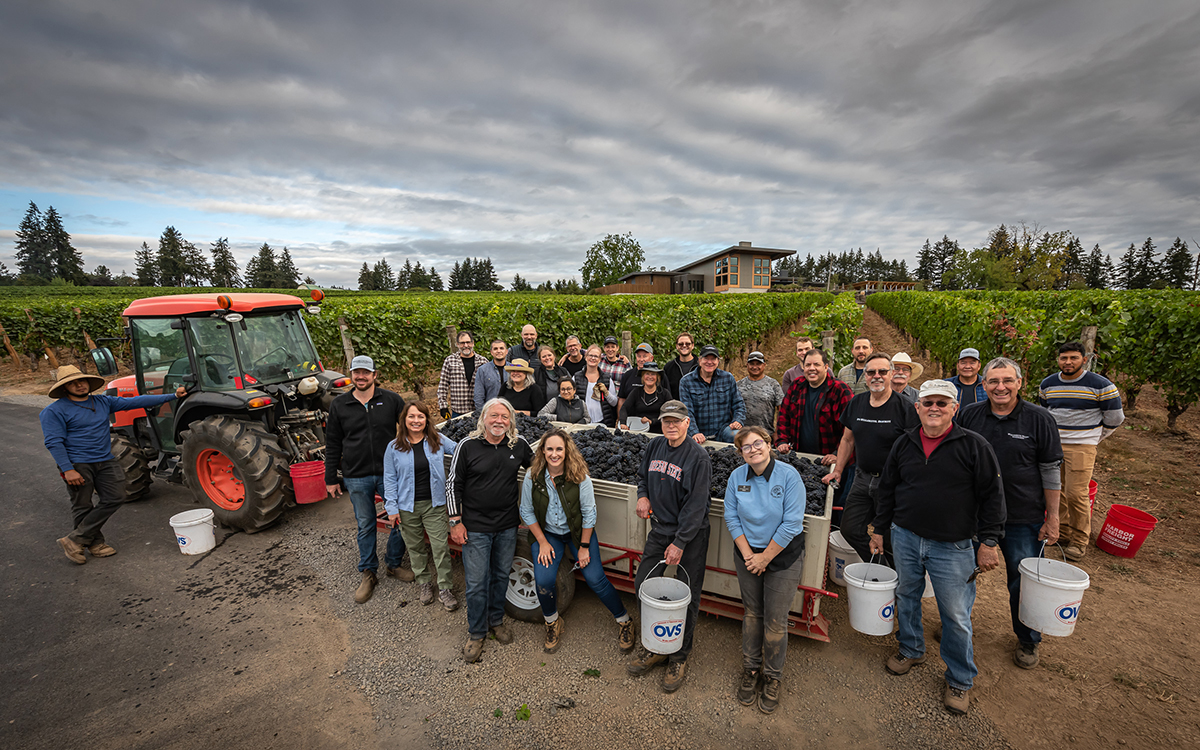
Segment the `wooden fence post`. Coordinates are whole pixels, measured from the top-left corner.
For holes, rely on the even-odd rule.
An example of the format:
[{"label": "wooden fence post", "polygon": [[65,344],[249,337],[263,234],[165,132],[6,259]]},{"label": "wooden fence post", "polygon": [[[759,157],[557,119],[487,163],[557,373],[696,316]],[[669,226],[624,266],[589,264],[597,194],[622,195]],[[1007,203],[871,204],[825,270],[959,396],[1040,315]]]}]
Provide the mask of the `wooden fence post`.
[{"label": "wooden fence post", "polygon": [[[52,348],[46,343],[44,337],[39,336],[42,340],[43,347],[53,371],[59,369],[59,363],[56,355]],[[26,314],[32,326],[36,326],[36,323],[29,309],[25,309]]]},{"label": "wooden fence post", "polygon": [[20,358],[15,348],[12,344],[10,340],[2,326],[0,326],[0,334],[3,338],[3,342],[8,354],[13,360],[14,364],[20,361]]},{"label": "wooden fence post", "polygon": [[835,344],[836,343],[835,332],[831,330],[822,331],[822,346],[830,363],[831,371],[835,366],[834,362]]},{"label": "wooden fence post", "polygon": [[346,365],[346,374],[350,374],[350,367],[355,356],[353,347],[348,332],[348,327],[343,316],[339,316],[337,320],[345,357]]},{"label": "wooden fence post", "polygon": [[632,349],[632,336],[630,331],[622,331],[621,336],[621,349],[620,353],[626,357],[628,361],[632,363],[634,359]]},{"label": "wooden fence post", "polygon": [[451,354],[457,352],[457,348],[458,330],[456,325],[448,325],[444,327],[449,341]]},{"label": "wooden fence post", "polygon": [[1096,339],[1098,331],[1098,327],[1089,325],[1082,328],[1081,335],[1081,342],[1085,350],[1084,357],[1085,369],[1089,364],[1089,360],[1094,356]]}]

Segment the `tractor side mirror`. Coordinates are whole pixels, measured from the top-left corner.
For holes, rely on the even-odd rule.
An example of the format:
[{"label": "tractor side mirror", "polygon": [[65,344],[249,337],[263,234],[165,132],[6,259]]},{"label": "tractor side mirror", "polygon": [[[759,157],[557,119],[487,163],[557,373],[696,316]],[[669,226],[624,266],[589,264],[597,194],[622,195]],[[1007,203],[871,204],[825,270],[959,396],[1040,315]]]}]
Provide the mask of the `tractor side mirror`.
[{"label": "tractor side mirror", "polygon": [[96,368],[99,375],[103,377],[109,377],[118,374],[118,368],[111,350],[107,347],[102,347],[89,350],[89,354]]}]

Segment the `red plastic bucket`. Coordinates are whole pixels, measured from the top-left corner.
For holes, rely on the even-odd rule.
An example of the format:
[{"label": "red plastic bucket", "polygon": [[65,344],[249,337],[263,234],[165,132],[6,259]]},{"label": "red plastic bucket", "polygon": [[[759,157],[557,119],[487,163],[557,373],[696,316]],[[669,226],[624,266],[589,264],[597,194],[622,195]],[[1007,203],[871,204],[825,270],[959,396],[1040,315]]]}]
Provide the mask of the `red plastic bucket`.
[{"label": "red plastic bucket", "polygon": [[314,503],[323,499],[327,494],[326,486],[324,482],[324,461],[310,461],[297,463],[290,466],[290,472],[293,482],[293,488],[296,502],[300,504]]},{"label": "red plastic bucket", "polygon": [[1133,558],[1149,534],[1154,528],[1158,519],[1150,514],[1132,507],[1114,504],[1110,508],[1096,541],[1096,547],[1113,555],[1126,558]]},{"label": "red plastic bucket", "polygon": [[1098,486],[1097,482],[1094,480],[1090,480],[1088,488],[1089,492],[1089,513],[1094,510],[1095,501],[1097,496]]}]

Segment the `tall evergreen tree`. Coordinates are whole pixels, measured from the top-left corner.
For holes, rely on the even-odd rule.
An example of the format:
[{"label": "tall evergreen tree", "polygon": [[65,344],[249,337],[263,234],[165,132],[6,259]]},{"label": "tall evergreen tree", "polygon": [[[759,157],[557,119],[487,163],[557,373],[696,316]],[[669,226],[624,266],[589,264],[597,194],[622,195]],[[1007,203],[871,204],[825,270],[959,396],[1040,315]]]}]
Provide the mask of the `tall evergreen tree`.
[{"label": "tall evergreen tree", "polygon": [[1118,283],[1125,289],[1134,289],[1137,282],[1137,269],[1138,253],[1135,244],[1131,243],[1128,248],[1122,256],[1117,266],[1117,277],[1112,280]]},{"label": "tall evergreen tree", "polygon": [[383,291],[388,291],[397,289],[397,282],[392,270],[386,259],[380,259],[374,266],[372,273],[376,290]]},{"label": "tall evergreen tree", "polygon": [[92,286],[115,286],[115,281],[109,268],[102,264],[97,266],[93,272],[89,276],[88,283]]},{"label": "tall evergreen tree", "polygon": [[172,226],[167,226],[160,237],[157,255],[158,279],[161,286],[168,287],[185,287],[186,263],[183,246],[184,240],[181,234]]},{"label": "tall evergreen tree", "polygon": [[410,259],[406,258],[405,263],[402,267],[398,267],[395,273],[395,288],[401,290],[406,289],[413,285],[412,280],[414,268]]},{"label": "tall evergreen tree", "polygon": [[375,278],[367,262],[364,262],[360,271],[358,282],[358,289],[361,291],[376,291]]},{"label": "tall evergreen tree", "polygon": [[1093,289],[1102,289],[1108,286],[1109,280],[1106,276],[1105,263],[1106,256],[1102,253],[1100,246],[1096,244],[1083,262],[1083,280],[1086,287]]},{"label": "tall evergreen tree", "polygon": [[419,260],[411,269],[408,281],[408,288],[425,289],[429,289],[429,274],[422,266]]},{"label": "tall evergreen tree", "polygon": [[528,281],[524,279],[517,272],[514,276],[511,286],[511,290],[515,292],[532,291],[533,287]]},{"label": "tall evergreen tree", "polygon": [[16,233],[16,250],[15,254],[19,275],[34,277],[48,281],[54,274],[53,260],[45,232],[43,216],[35,203],[31,201]]},{"label": "tall evergreen tree", "polygon": [[287,247],[285,245],[277,264],[277,269],[275,287],[283,289],[296,289],[300,282],[300,274],[293,260]]},{"label": "tall evergreen tree", "polygon": [[428,287],[431,291],[435,291],[439,292],[444,291],[444,287],[442,279],[436,270],[432,265],[429,270],[429,280]]},{"label": "tall evergreen tree", "polygon": [[1085,284],[1085,258],[1080,240],[1072,236],[1068,241],[1062,251],[1063,257],[1060,276],[1056,288],[1065,289],[1073,286],[1077,287]]},{"label": "tall evergreen tree", "polygon": [[236,260],[231,252],[227,238],[220,238],[215,242],[211,243],[212,267],[211,282],[214,287],[233,288],[243,286]]},{"label": "tall evergreen tree", "polygon": [[1147,238],[1137,253],[1136,257],[1134,285],[1129,288],[1140,289],[1150,288],[1155,281],[1160,278],[1160,272],[1159,265],[1155,257],[1156,249],[1151,238]]},{"label": "tall evergreen tree", "polygon": [[249,288],[273,288],[278,276],[278,268],[274,250],[265,241],[256,254],[246,266],[246,283]]},{"label": "tall evergreen tree", "polygon": [[462,267],[460,263],[456,261],[449,276],[448,281],[449,289],[454,290],[465,288],[463,284],[462,273]]},{"label": "tall evergreen tree", "polygon": [[182,247],[185,266],[185,286],[195,287],[202,286],[209,282],[212,275],[212,269],[207,259],[200,248],[190,241],[184,240]]},{"label": "tall evergreen tree", "polygon": [[157,263],[153,250],[143,241],[141,248],[135,251],[136,285],[149,287],[157,285],[158,275]]},{"label": "tall evergreen tree", "polygon": [[84,270],[82,254],[72,246],[69,233],[65,230],[60,215],[51,205],[44,215],[43,230],[49,253],[53,263],[55,276],[69,282],[79,284],[86,283],[87,275]]},{"label": "tall evergreen tree", "polygon": [[1193,281],[1193,259],[1187,242],[1177,237],[1169,250],[1165,253],[1162,263],[1162,274],[1170,288],[1190,289]]}]

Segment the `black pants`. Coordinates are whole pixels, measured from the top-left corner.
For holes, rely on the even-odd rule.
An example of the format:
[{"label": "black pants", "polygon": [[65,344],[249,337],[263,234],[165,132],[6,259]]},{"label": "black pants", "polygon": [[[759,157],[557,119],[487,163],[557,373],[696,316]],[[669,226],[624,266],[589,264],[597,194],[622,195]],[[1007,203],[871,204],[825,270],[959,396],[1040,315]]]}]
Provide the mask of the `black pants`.
[{"label": "black pants", "polygon": [[[86,548],[105,541],[101,529],[104,524],[124,502],[126,497],[124,472],[115,458],[107,461],[94,463],[74,463],[74,469],[85,479],[82,485],[66,485],[71,499],[74,528],[69,537]],[[98,496],[98,501],[94,506],[92,499],[94,493]]]},{"label": "black pants", "polygon": [[[875,516],[876,511],[874,498],[881,478],[862,471],[856,471],[854,481],[844,498],[841,528],[842,535],[863,561],[871,561],[868,526]],[[883,536],[885,550],[883,564],[892,566],[891,555],[890,529],[877,530]]]},{"label": "black pants", "polygon": [[[668,657],[671,662],[681,662],[686,661],[692,649],[694,630],[699,611],[701,592],[705,574],[710,527],[706,525],[684,549],[679,565],[687,573],[682,579],[690,583],[691,599],[688,607],[681,649]],[[665,550],[673,542],[673,537],[657,533],[652,529],[647,538],[635,580],[635,592],[639,592],[643,582],[654,568],[654,577],[662,576],[666,568],[657,564],[664,559]]]}]

